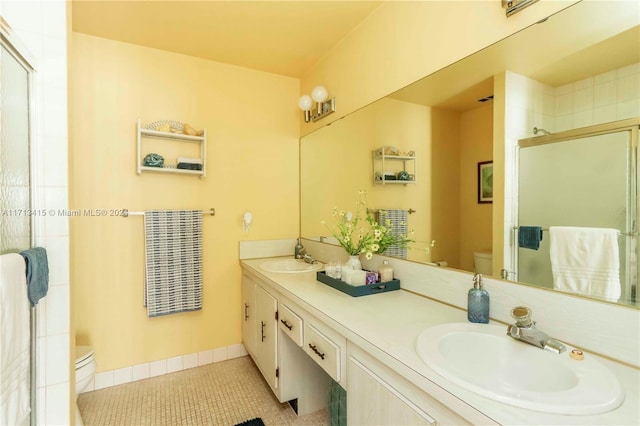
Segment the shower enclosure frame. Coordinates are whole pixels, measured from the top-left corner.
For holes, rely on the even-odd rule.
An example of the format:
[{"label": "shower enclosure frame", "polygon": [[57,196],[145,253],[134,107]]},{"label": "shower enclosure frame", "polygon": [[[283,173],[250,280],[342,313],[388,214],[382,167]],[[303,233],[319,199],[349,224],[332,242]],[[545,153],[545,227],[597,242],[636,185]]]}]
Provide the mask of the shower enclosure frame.
[{"label": "shower enclosure frame", "polygon": [[[629,131],[628,179],[626,230],[620,230],[621,234],[620,238],[627,238],[628,242],[625,246],[625,267],[626,275],[623,290],[623,294],[626,298],[624,302],[634,305],[638,305],[638,279],[639,267],[638,220],[640,216],[640,205],[637,191],[640,187],[640,171],[638,167],[638,160],[640,124],[640,117],[616,121],[529,138],[519,139],[517,152],[515,178],[517,183],[519,178],[519,161],[520,149],[590,137]],[[512,260],[511,271],[515,271],[515,276],[520,280],[519,273],[518,243],[517,232],[518,223],[515,224],[512,234]],[[516,184],[516,200],[518,200],[520,188]],[[515,211],[520,211],[517,205]],[[634,276],[636,282],[632,281]]]},{"label": "shower enclosure frame", "polygon": [[[0,14],[0,49],[4,50],[24,68],[27,74],[28,131],[27,143],[29,168],[29,210],[37,206],[36,197],[37,167],[35,167],[35,159],[37,155],[34,151],[36,134],[35,129],[36,116],[35,109],[35,90],[34,77],[36,70],[36,64],[33,56],[14,33],[4,18]],[[30,413],[29,418],[31,426],[35,426],[37,422],[37,376],[36,372],[37,358],[37,307],[30,307],[30,369],[29,373],[30,379]],[[29,242],[31,247],[36,246],[36,237],[38,226],[35,215],[30,215],[30,235]]]}]

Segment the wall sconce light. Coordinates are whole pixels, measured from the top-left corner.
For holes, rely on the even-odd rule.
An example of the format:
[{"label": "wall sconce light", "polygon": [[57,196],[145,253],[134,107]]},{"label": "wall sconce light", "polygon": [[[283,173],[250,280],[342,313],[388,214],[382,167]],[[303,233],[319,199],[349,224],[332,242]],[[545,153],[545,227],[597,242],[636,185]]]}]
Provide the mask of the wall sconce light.
[{"label": "wall sconce light", "polygon": [[[311,96],[307,95],[301,96],[298,103],[299,108],[304,112],[305,122],[309,122],[311,120],[316,121],[335,111],[335,98],[328,99],[328,92],[326,88],[322,86],[315,86],[312,91]],[[315,108],[312,107],[315,100]]]}]

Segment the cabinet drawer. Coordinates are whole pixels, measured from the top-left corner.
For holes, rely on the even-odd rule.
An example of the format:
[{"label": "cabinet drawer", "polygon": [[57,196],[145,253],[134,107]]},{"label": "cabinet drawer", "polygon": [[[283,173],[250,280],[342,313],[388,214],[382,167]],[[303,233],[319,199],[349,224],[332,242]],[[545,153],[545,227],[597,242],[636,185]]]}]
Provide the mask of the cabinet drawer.
[{"label": "cabinet drawer", "polygon": [[339,382],[341,380],[340,369],[340,347],[311,325],[304,323],[304,344],[303,348],[311,358],[327,372],[334,380]]},{"label": "cabinet drawer", "polygon": [[279,316],[278,324],[281,330],[282,330],[299,346],[303,345],[303,320],[294,312],[282,303],[279,307],[278,317]]}]

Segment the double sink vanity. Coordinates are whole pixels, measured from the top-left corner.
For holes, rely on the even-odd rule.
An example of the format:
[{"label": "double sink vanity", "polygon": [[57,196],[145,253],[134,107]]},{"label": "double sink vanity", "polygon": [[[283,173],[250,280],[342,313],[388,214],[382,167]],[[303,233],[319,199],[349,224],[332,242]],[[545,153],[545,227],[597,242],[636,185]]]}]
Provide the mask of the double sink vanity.
[{"label": "double sink vanity", "polygon": [[280,402],[294,400],[299,414],[305,414],[327,406],[329,388],[332,379],[347,391],[347,423],[351,425],[448,424],[637,424],[640,418],[637,369],[567,345],[559,354],[515,339],[507,335],[507,325],[492,320],[490,324],[469,324],[465,309],[404,289],[363,297],[351,297],[316,280],[316,272],[324,265],[306,263],[289,257],[241,259],[242,273],[243,333],[244,344]]}]

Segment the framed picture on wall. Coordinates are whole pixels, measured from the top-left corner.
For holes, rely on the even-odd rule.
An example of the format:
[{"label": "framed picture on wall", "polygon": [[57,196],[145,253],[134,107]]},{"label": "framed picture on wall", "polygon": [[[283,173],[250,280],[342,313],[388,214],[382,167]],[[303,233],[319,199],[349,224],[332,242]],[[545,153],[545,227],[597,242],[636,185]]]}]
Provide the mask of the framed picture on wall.
[{"label": "framed picture on wall", "polygon": [[493,199],[493,161],[487,161],[483,162],[478,162],[478,203],[492,203]]}]

